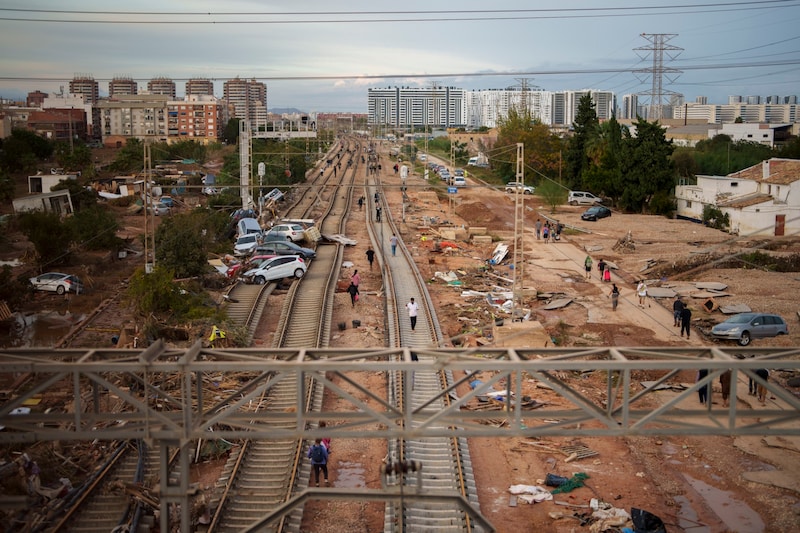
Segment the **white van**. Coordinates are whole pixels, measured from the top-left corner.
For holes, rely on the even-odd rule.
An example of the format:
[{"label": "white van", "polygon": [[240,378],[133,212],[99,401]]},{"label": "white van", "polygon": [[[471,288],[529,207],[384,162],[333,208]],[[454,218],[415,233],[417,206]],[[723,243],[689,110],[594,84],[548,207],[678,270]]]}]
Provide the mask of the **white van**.
[{"label": "white van", "polygon": [[238,222],[237,227],[238,235],[241,236],[247,235],[253,233],[262,233],[262,229],[258,222],[255,218],[243,218]]},{"label": "white van", "polygon": [[576,205],[591,205],[602,204],[602,199],[588,192],[578,191],[569,191],[568,204],[575,206]]}]

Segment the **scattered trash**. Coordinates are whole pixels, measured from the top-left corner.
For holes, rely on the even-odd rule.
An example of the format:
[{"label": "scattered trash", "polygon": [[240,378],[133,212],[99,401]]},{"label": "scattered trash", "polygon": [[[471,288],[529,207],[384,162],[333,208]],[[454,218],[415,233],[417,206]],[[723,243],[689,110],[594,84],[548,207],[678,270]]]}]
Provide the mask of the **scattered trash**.
[{"label": "scattered trash", "polygon": [[589,478],[588,474],[580,472],[573,475],[569,480],[552,491],[550,492],[553,494],[565,493],[570,492],[575,489],[583,486],[585,480]]},{"label": "scattered trash", "polygon": [[533,485],[521,485],[511,485],[508,490],[511,494],[516,495],[518,499],[526,503],[531,504],[551,500],[553,499],[552,494],[545,488]]}]

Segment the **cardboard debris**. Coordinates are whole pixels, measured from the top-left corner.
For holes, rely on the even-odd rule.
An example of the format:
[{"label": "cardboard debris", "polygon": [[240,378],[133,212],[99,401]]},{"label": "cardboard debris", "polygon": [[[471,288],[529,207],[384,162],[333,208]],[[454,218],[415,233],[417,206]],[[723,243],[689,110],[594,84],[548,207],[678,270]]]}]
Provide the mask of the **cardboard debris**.
[{"label": "cardboard debris", "polygon": [[720,282],[698,282],[694,284],[698,289],[702,289],[714,291],[723,291],[728,288],[728,285]]},{"label": "cardboard debris", "polygon": [[561,298],[554,300],[547,304],[543,309],[546,310],[553,310],[562,308],[567,306],[573,301],[572,298]]},{"label": "cardboard debris", "polygon": [[[340,234],[326,234],[322,236],[328,241],[335,242],[348,246],[353,246],[357,245],[357,241]],[[307,235],[311,230],[316,228],[310,228],[305,231]],[[308,240],[316,240],[311,238]]]},{"label": "cardboard debris", "polygon": [[506,256],[508,252],[508,245],[503,243],[498,243],[498,244],[493,252],[489,263],[495,265],[501,263]]},{"label": "cardboard debris", "polygon": [[700,299],[705,298],[724,297],[731,296],[730,293],[710,291],[699,291],[690,293],[690,297]]},{"label": "cardboard debris", "polygon": [[677,294],[673,289],[661,287],[648,287],[647,295],[654,298],[674,298]]},{"label": "cardboard debris", "polygon": [[434,277],[442,280],[448,283],[453,282],[458,280],[458,277],[455,272],[451,271],[445,273],[436,271],[434,274]]},{"label": "cardboard debris", "polygon": [[732,304],[721,306],[719,307],[719,311],[724,314],[735,314],[747,312],[751,312],[751,309],[748,305],[741,303],[737,304]]}]

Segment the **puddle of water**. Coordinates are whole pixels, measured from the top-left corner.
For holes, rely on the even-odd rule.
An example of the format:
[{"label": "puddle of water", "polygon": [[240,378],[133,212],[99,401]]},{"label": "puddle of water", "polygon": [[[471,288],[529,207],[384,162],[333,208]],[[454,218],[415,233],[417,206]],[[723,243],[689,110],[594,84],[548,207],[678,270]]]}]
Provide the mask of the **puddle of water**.
[{"label": "puddle of water", "polygon": [[677,515],[678,521],[678,526],[682,528],[682,530],[688,533],[711,533],[710,528],[698,524],[698,518],[696,513],[692,507],[690,502],[685,496],[674,496],[673,499],[679,507],[679,510]]},{"label": "puddle of water", "polygon": [[[726,525],[730,530],[739,533],[764,533],[765,525],[759,515],[745,503],[734,498],[731,492],[718,489],[685,473],[682,475],[699,495],[703,497],[705,502]],[[682,514],[687,506],[682,506],[681,510]],[[692,533],[701,529],[690,529]],[[692,519],[689,515],[681,514],[687,518]]]},{"label": "puddle of water", "polygon": [[337,464],[335,481],[334,485],[338,488],[361,488],[366,487],[365,476],[365,470],[362,464],[346,461],[342,461]]},{"label": "puddle of water", "polygon": [[52,346],[71,330],[74,325],[82,320],[83,316],[74,315],[69,312],[43,311],[39,313],[26,315],[19,313],[15,313],[10,321],[8,337],[1,343],[7,347],[48,347]]}]

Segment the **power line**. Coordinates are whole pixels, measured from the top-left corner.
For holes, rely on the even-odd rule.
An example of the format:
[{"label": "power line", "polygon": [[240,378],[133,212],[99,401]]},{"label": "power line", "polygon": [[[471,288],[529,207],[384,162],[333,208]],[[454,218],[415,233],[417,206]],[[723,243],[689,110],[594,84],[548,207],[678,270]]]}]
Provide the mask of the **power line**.
[{"label": "power line", "polygon": [[[603,68],[552,70],[480,72],[465,72],[422,74],[414,73],[397,73],[366,75],[351,75],[347,74],[318,76],[246,76],[246,78],[267,81],[309,81],[332,80],[371,80],[417,78],[439,78],[462,77],[469,78],[492,77],[547,76],[556,76],[576,74],[599,74],[632,73],[637,71],[627,67],[625,68]],[[787,66],[800,65],[800,58],[795,59],[757,61],[741,63],[725,63],[694,65],[686,65],[676,64],[676,68],[682,71],[732,69]],[[66,78],[60,77],[0,76],[0,81],[63,82]],[[233,79],[229,76],[223,77],[214,77],[204,76],[204,80],[219,81]],[[131,76],[135,80],[150,80],[153,76]],[[187,81],[193,77],[173,77],[172,81]],[[114,78],[92,77],[96,81],[110,81]]]},{"label": "power line", "polygon": [[[402,22],[442,22],[587,18],[649,16],[733,12],[770,9],[779,9],[797,6],[797,0],[759,0],[746,2],[724,2],[658,6],[596,7],[582,8],[517,9],[497,10],[431,10],[409,11],[321,11],[299,12],[191,12],[115,11],[26,9],[18,8],[0,8],[0,11],[20,13],[62,15],[177,17],[274,17],[301,16],[344,17],[383,16],[388,18],[368,18],[285,20],[255,20],[251,18],[239,20],[185,20],[179,19],[167,20],[67,19],[54,19],[11,17],[0,17],[0,20],[20,22],[72,23],[135,24],[320,24]],[[408,18],[396,18],[403,15]]]}]

